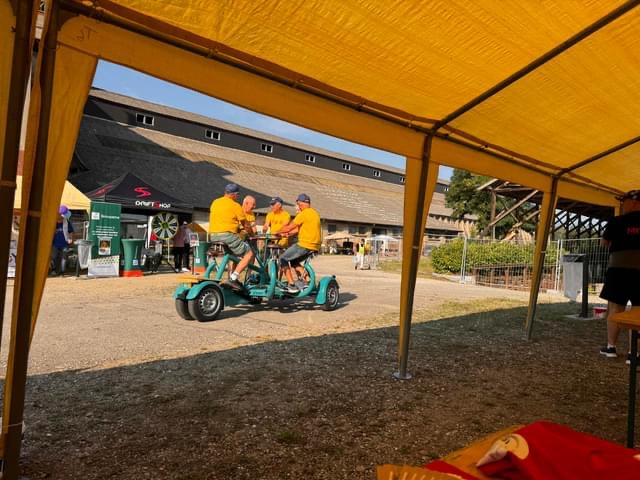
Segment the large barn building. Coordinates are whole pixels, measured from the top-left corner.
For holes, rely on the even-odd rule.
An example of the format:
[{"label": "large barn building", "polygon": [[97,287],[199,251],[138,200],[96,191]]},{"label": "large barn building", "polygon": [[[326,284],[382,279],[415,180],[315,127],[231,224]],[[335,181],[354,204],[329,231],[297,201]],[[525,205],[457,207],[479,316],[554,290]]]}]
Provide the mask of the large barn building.
[{"label": "large barn building", "polygon": [[[293,212],[295,196],[301,192],[307,193],[323,218],[323,234],[402,235],[404,170],[325,150],[172,108],[101,90],[93,90],[87,103],[69,176],[69,181],[83,192],[90,192],[127,173],[131,173],[169,195],[194,206],[192,221],[206,230],[208,225],[209,206],[212,200],[221,195],[225,184],[233,182],[241,186],[241,195],[251,194],[257,198],[258,212],[266,212],[271,196],[281,196],[286,202],[285,208]],[[444,196],[449,182],[439,181],[430,210],[426,232],[431,235],[455,235],[469,230],[472,220],[458,221],[451,219],[451,210],[445,207]]]}]

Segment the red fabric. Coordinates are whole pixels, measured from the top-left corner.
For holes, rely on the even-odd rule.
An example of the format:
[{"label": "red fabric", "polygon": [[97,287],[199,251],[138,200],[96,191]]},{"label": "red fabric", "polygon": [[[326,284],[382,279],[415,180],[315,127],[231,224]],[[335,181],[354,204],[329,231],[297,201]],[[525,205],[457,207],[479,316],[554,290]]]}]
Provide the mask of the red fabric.
[{"label": "red fabric", "polygon": [[477,477],[472,476],[445,462],[440,460],[438,460],[425,465],[424,468],[437,472],[454,474],[458,476],[464,480],[478,480]]},{"label": "red fabric", "polygon": [[510,452],[502,459],[485,465],[479,468],[486,476],[508,480],[640,480],[640,460],[633,457],[640,456],[640,451],[631,449],[549,422],[536,422],[513,432],[525,438],[529,448],[529,455],[522,459]]}]

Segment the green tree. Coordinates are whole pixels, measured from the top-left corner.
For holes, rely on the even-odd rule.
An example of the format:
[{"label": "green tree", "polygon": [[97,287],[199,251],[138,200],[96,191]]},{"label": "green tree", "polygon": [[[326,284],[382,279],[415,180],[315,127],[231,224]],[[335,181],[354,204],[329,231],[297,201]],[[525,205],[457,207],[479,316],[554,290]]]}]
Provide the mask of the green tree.
[{"label": "green tree", "polygon": [[[464,170],[454,169],[445,199],[445,205],[453,210],[452,217],[461,221],[467,214],[476,217],[476,224],[478,232],[482,232],[489,224],[491,216],[491,193],[488,189],[477,191],[478,187],[488,182],[492,178],[472,174]],[[531,208],[533,204],[527,203],[513,212],[513,215],[508,215],[496,225],[496,238],[502,238],[517,222],[516,218],[520,218],[521,213]],[[516,203],[516,199],[498,196],[496,204],[497,215],[501,211],[509,208]],[[536,226],[530,221],[520,227],[527,231],[533,232]]]},{"label": "green tree", "polygon": [[461,220],[467,215],[472,215],[477,217],[476,223],[478,231],[482,231],[488,224],[490,220],[491,208],[491,194],[488,190],[477,191],[477,188],[491,179],[487,177],[474,175],[464,170],[454,169],[450,182],[449,188],[445,196],[446,206],[453,210],[452,216],[456,219]]}]

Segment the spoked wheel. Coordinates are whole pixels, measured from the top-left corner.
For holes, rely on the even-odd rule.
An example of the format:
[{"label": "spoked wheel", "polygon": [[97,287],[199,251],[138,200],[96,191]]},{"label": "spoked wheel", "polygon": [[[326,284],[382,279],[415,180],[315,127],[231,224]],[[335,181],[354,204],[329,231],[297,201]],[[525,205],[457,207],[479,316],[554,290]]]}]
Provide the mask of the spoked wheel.
[{"label": "spoked wheel", "polygon": [[188,310],[192,317],[201,322],[211,321],[215,320],[223,309],[223,295],[219,287],[210,285],[203,288],[199,293],[195,299],[188,301]]},{"label": "spoked wheel", "polygon": [[194,317],[190,313],[188,307],[188,302],[185,300],[177,298],[179,299],[175,299],[175,307],[178,314],[182,319],[187,320],[194,320]]},{"label": "spoked wheel", "polygon": [[328,284],[326,290],[326,295],[325,302],[322,306],[323,310],[327,311],[331,311],[335,309],[338,305],[339,301],[339,288],[338,284],[336,280],[331,280]]}]

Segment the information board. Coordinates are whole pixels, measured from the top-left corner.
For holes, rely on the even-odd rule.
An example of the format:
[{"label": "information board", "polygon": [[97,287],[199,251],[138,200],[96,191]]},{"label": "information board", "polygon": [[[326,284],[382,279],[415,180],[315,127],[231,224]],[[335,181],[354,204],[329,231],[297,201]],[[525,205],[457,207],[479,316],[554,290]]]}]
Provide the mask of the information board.
[{"label": "information board", "polygon": [[89,263],[88,276],[119,276],[120,244],[120,228],[121,206],[118,204],[99,202],[92,202],[91,206],[89,230],[89,239],[92,243],[91,256]]}]

